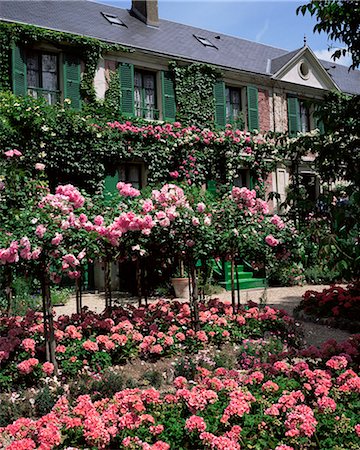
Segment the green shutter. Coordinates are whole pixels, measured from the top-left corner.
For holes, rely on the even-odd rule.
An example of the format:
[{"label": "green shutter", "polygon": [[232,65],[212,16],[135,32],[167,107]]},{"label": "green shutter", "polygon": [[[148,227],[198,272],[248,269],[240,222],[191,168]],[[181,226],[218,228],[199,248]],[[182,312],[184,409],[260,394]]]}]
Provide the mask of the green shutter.
[{"label": "green shutter", "polygon": [[323,121],[321,119],[317,118],[316,123],[317,121],[316,126],[316,128],[318,128],[320,132],[320,134],[324,134],[325,133],[325,129]]},{"label": "green shutter", "polygon": [[226,105],[225,88],[225,84],[222,80],[218,80],[214,86],[215,108],[215,122],[217,126],[222,127],[226,126]]},{"label": "green shutter", "polygon": [[162,115],[164,121],[175,121],[176,113],[176,108],[175,95],[174,84],[173,79],[170,72],[166,72],[162,71],[161,73],[162,95]]},{"label": "green shutter", "polygon": [[108,193],[109,194],[113,194],[117,193],[117,189],[116,186],[119,181],[118,173],[116,172],[115,171],[115,175],[109,175],[105,177],[104,189],[104,193],[105,197],[109,197]]},{"label": "green shutter", "polygon": [[249,187],[250,190],[254,189],[254,188],[256,185],[255,179],[253,175],[250,174]]},{"label": "green shutter", "polygon": [[296,136],[298,132],[299,130],[300,132],[300,110],[298,98],[289,96],[287,100],[288,106],[288,131],[290,136]]},{"label": "green shutter", "polygon": [[81,78],[81,72],[80,61],[78,57],[74,55],[65,54],[64,57],[63,74],[64,72],[64,99],[71,99],[71,106],[75,109],[80,110],[81,108],[80,88]]},{"label": "green shutter", "polygon": [[258,90],[257,88],[252,86],[248,86],[247,89],[248,116],[248,130],[252,131],[256,129],[257,130],[259,130],[259,125],[258,102]]},{"label": "green shutter", "polygon": [[214,196],[218,195],[217,194],[217,192],[216,181],[212,180],[208,180],[210,181],[207,181],[207,191]]},{"label": "green shutter", "polygon": [[119,65],[120,80],[121,86],[121,112],[126,115],[134,115],[134,65],[130,64],[123,63]]},{"label": "green shutter", "polygon": [[315,106],[314,117],[315,127],[319,129],[320,133],[320,134],[324,134],[325,132],[323,120],[317,116],[319,108],[317,107],[319,106]]},{"label": "green shutter", "polygon": [[27,93],[26,65],[26,61],[23,49],[13,44],[12,49],[12,89],[14,94],[20,96],[25,96]]}]

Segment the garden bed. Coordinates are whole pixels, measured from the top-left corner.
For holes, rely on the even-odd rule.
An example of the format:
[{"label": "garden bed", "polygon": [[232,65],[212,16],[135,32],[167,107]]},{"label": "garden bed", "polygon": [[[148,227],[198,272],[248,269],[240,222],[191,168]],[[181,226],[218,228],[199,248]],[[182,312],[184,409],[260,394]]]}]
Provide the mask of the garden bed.
[{"label": "garden bed", "polygon": [[360,333],[360,282],[350,283],[346,288],[339,286],[333,286],[320,292],[309,290],[304,294],[299,306],[294,309],[294,317],[305,321],[309,321],[336,328],[347,330],[353,333]]},{"label": "garden bed", "polygon": [[250,449],[303,450],[312,448],[354,450],[360,446],[359,402],[360,380],[358,373],[360,336],[355,336],[342,344],[330,341],[319,348],[300,349],[301,339],[293,320],[283,312],[251,303],[234,314],[229,304],[215,300],[200,304],[200,330],[193,331],[188,303],[168,302],[162,300],[145,308],[125,307],[99,315],[89,311],[81,315],[61,316],[55,322],[59,376],[52,376],[49,364],[44,362],[41,314],[31,313],[24,317],[0,318],[2,357],[0,379],[8,393],[1,394],[0,403],[0,446],[12,450],[41,448],[45,450],[80,449],[112,449],[117,448],[166,450],[171,449]]}]

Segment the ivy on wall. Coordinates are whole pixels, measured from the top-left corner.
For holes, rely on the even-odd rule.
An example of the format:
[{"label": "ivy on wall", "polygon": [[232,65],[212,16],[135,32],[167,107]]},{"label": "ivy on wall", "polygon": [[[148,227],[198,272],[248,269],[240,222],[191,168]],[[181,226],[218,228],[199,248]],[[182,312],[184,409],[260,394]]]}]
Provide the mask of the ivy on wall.
[{"label": "ivy on wall", "polygon": [[96,102],[96,98],[94,84],[94,79],[99,59],[103,53],[114,51],[130,51],[122,46],[117,44],[109,44],[96,39],[64,32],[55,31],[24,24],[0,22],[0,90],[11,90],[11,75],[10,71],[11,63],[11,48],[13,44],[32,45],[36,43],[45,42],[50,43],[62,49],[72,49],[76,51],[77,56],[84,62],[85,66],[80,89],[82,99],[90,103]]},{"label": "ivy on wall", "polygon": [[40,162],[45,164],[47,173],[53,186],[62,183],[72,183],[85,189],[90,193],[100,192],[106,175],[113,173],[122,162],[135,161],[142,161],[148,169],[148,182],[152,184],[161,183],[171,179],[170,172],[178,172],[176,178],[190,182],[195,185],[201,185],[207,180],[215,180],[220,184],[231,184],[238,175],[240,168],[249,167],[255,179],[259,180],[272,170],[272,165],[278,150],[274,140],[266,138],[259,138],[248,133],[240,132],[240,138],[235,130],[215,131],[190,126],[186,128],[179,124],[152,124],[146,121],[124,122],[115,127],[107,125],[104,116],[100,121],[85,111],[76,111],[66,105],[47,105],[44,99],[34,99],[30,97],[17,97],[8,92],[0,93],[0,147],[5,151],[16,147],[22,151],[29,169],[34,169],[36,163]]},{"label": "ivy on wall", "polygon": [[115,171],[119,164],[126,161],[143,161],[148,169],[148,182],[153,184],[168,181],[170,172],[176,172],[181,179],[200,185],[211,179],[221,184],[231,184],[237,176],[240,168],[248,166],[254,179],[261,180],[273,169],[267,157],[274,149],[274,145],[254,145],[250,153],[246,154],[245,137],[239,145],[229,131],[214,131],[216,137],[207,135],[210,129],[215,129],[215,110],[214,87],[221,74],[217,68],[208,65],[196,63],[184,66],[172,61],[169,68],[173,76],[177,107],[176,117],[183,126],[191,127],[179,138],[158,136],[157,129],[162,127],[134,117],[132,123],[143,130],[149,128],[151,134],[129,130],[121,132],[105,126],[109,120],[121,120],[121,85],[118,71],[110,72],[104,101],[96,101],[94,78],[99,59],[105,53],[112,51],[128,51],[121,46],[104,43],[96,39],[39,28],[34,26],[0,22],[0,90],[7,91],[11,89],[10,69],[11,65],[10,51],[13,44],[31,45],[42,42],[49,42],[65,51],[76,52],[85,65],[81,83],[81,97],[86,101],[81,113],[60,105],[48,106],[43,99],[36,100],[29,97],[21,98],[8,93],[0,93],[0,144],[4,150],[16,147],[21,148],[32,167],[40,160],[45,163],[48,176],[53,184],[71,182],[91,192],[101,191],[105,175]]},{"label": "ivy on wall", "polygon": [[117,118],[121,116],[121,92],[119,70],[109,71],[108,83],[108,87],[105,93],[105,97],[103,107],[104,105],[104,113],[109,117],[115,117]]},{"label": "ivy on wall", "polygon": [[215,110],[214,91],[214,86],[216,81],[221,75],[219,70],[209,65],[197,63],[189,64],[191,65],[181,66],[175,62],[170,62],[169,67],[174,75],[176,100],[177,106],[177,118],[181,123],[194,125],[202,127],[213,127],[215,118],[214,115]]}]

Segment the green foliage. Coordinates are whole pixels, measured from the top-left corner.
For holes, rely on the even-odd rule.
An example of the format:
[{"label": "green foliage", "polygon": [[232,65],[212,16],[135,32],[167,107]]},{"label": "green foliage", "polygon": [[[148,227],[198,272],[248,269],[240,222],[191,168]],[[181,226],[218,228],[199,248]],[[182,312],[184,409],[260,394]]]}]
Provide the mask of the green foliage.
[{"label": "green foliage", "polygon": [[104,352],[95,352],[91,357],[90,363],[90,367],[95,371],[97,372],[101,372],[112,365],[112,359],[110,355],[108,353]]},{"label": "green foliage", "polygon": [[119,73],[116,69],[115,71],[109,73],[108,88],[105,93],[105,99],[103,104],[104,110],[104,114],[108,117],[121,117],[121,97],[120,80]]},{"label": "green foliage", "polygon": [[100,400],[104,398],[111,398],[115,393],[120,391],[124,388],[125,380],[123,375],[115,372],[110,369],[109,370],[105,370],[100,379],[92,381],[88,387],[86,393],[90,394],[94,400]]},{"label": "green foliage", "polygon": [[358,187],[360,186],[360,95],[350,97],[344,94],[330,92],[325,98],[319,107],[318,115],[324,124],[326,134],[320,136],[315,140],[313,148],[317,153],[316,166],[322,179],[327,180],[341,179],[349,182]]},{"label": "green foliage", "polygon": [[35,400],[34,404],[37,416],[42,416],[48,414],[51,410],[55,403],[57,399],[57,396],[52,392],[50,390],[48,385],[43,386],[45,387],[41,387],[34,400]]},{"label": "green foliage", "polygon": [[314,28],[314,32],[323,32],[328,34],[328,38],[333,41],[339,41],[344,43],[346,47],[342,49],[335,50],[332,56],[334,60],[338,59],[342,56],[344,56],[349,52],[352,57],[352,63],[351,68],[356,69],[360,64],[360,37],[359,33],[360,15],[360,3],[357,1],[335,0],[317,1],[313,0],[310,2],[297,8],[297,15],[300,11],[304,15],[308,12],[316,18],[317,22]]},{"label": "green foliage", "polygon": [[314,266],[304,269],[304,275],[307,283],[312,284],[325,284],[323,285],[335,283],[337,281],[341,278],[339,271],[331,269],[327,266],[322,267],[318,265]]},{"label": "green foliage", "polygon": [[162,375],[159,371],[155,370],[150,370],[146,372],[145,372],[142,378],[145,381],[151,386],[157,389],[159,389],[162,385],[164,380],[163,379]]},{"label": "green foliage", "polygon": [[221,351],[215,355],[214,360],[216,367],[222,367],[230,370],[235,368],[237,363],[236,359],[233,354],[229,353],[225,351]]},{"label": "green foliage", "polygon": [[182,376],[187,378],[188,379],[192,380],[195,378],[196,372],[196,364],[193,360],[192,358],[185,357],[181,357],[177,362],[174,368],[174,376],[177,377]]},{"label": "green foliage", "polygon": [[175,88],[177,108],[177,118],[181,123],[203,127],[211,127],[214,123],[215,104],[214,97],[214,86],[217,79],[220,75],[218,69],[208,65],[196,63],[185,66],[181,66],[172,61],[169,66],[174,75],[175,81]]},{"label": "green foliage", "polygon": [[[11,310],[12,314],[19,315],[25,315],[29,308],[30,309],[36,310],[40,308],[41,300],[37,292],[38,287],[36,283],[32,278],[16,277],[12,283],[12,301]],[[7,305],[6,304],[5,289],[0,292],[0,309],[5,309]]]},{"label": "green foliage", "polygon": [[58,286],[54,286],[51,290],[51,301],[53,306],[58,306],[65,305],[69,300],[73,292],[73,290],[68,288],[59,288]]}]

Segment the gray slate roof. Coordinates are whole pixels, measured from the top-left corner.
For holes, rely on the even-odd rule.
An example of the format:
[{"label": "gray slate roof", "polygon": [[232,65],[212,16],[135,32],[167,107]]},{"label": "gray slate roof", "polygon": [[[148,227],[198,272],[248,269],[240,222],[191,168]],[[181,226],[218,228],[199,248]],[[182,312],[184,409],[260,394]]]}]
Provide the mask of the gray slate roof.
[{"label": "gray slate roof", "polygon": [[[46,28],[74,33],[97,38],[102,40],[121,44],[137,49],[146,50],[168,56],[170,60],[175,57],[212,64],[217,66],[271,76],[298,51],[291,52],[239,38],[165,20],[160,20],[159,28],[149,27],[136,18],[127,10],[86,0],[57,1],[16,1],[0,0],[0,20],[31,24]],[[320,61],[338,86],[345,92],[355,94],[360,94],[360,71],[353,71],[349,73],[347,68],[337,64]],[[102,12],[117,15],[128,27],[111,25],[103,16]],[[200,36],[211,41],[218,48],[206,47],[195,39],[194,35]],[[271,67],[271,73],[267,70]]]},{"label": "gray slate roof", "polygon": [[293,58],[301,49],[296,49],[296,50],[286,53],[279,57],[272,59],[271,64],[271,72],[272,74],[276,74],[279,70]]}]

